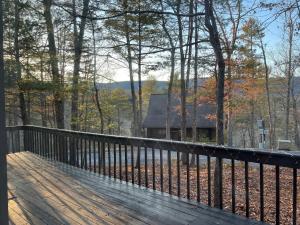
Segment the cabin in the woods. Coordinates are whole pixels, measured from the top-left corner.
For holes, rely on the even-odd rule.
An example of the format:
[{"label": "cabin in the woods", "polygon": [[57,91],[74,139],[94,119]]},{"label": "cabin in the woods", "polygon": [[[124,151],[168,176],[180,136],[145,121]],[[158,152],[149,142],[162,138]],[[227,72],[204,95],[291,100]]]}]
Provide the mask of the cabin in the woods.
[{"label": "cabin in the woods", "polygon": [[[151,138],[166,138],[166,123],[167,101],[167,94],[151,94],[149,104],[147,115],[143,123],[143,128],[144,128],[146,137]],[[209,104],[198,104],[196,114],[197,140],[205,142],[214,142],[216,133],[214,116],[215,112],[215,105]],[[180,103],[180,97],[176,96],[172,96],[171,103],[170,125],[171,131],[171,140],[181,140],[181,126]],[[186,107],[187,117],[186,121],[187,133],[187,138],[190,139],[192,138],[193,117],[192,119],[193,111],[193,104],[187,103]]]}]

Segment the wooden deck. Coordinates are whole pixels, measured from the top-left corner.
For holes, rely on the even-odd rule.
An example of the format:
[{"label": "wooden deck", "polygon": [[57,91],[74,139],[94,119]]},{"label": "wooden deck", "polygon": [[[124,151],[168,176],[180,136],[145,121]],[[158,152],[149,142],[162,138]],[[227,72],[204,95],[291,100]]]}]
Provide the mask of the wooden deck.
[{"label": "wooden deck", "polygon": [[194,224],[213,225],[220,224],[225,225],[264,224],[215,209],[212,209],[202,205],[178,199],[159,192],[141,188],[102,176],[57,162],[49,161],[43,159],[36,155],[26,152],[8,155],[8,175],[9,201],[9,209],[10,223],[15,225],[32,224],[47,224],[51,225],[62,224],[80,224],[84,225],[107,224],[167,224],[171,225],[184,224]]}]

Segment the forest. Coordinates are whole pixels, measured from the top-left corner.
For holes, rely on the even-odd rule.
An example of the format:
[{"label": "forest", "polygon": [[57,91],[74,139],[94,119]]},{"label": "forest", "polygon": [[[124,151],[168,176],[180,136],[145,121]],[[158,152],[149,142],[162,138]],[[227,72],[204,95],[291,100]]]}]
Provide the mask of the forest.
[{"label": "forest", "polygon": [[[176,0],[124,0],[120,1],[102,0],[4,0],[4,49],[7,126],[26,124],[131,136],[143,136],[144,132],[142,126],[148,107],[150,95],[154,93],[163,93],[168,95],[166,122],[166,139],[170,139],[170,102],[172,96],[176,96],[181,100],[177,110],[181,117],[181,140],[186,141],[186,121],[189,116],[196,122],[196,109],[191,115],[187,115],[186,104],[192,104],[195,110],[198,104],[209,102],[216,105],[216,113],[210,116],[216,120],[216,143],[222,145],[257,148],[259,131],[257,125],[257,120],[264,120],[267,131],[267,148],[276,149],[278,139],[292,140],[294,150],[300,147],[299,123],[299,110],[300,80],[298,76],[299,58],[299,23],[300,9],[298,0],[281,1],[277,0],[246,1],[240,0],[198,0],[192,1]],[[118,84],[121,80],[127,81],[127,89]]]}]

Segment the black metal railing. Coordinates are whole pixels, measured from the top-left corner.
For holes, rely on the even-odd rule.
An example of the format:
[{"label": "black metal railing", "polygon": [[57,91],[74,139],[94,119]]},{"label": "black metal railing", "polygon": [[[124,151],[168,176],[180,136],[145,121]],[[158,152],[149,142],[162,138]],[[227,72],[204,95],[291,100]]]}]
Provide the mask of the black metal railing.
[{"label": "black metal railing", "polygon": [[[182,198],[193,199],[201,203],[213,206],[214,193],[219,193],[219,207],[251,218],[277,224],[299,224],[297,197],[298,176],[297,171],[300,167],[300,155],[291,152],[267,151],[248,149],[231,148],[223,146],[219,146],[164,140],[106,135],[99,134],[30,126],[21,126],[8,129],[10,152],[14,152],[26,150],[50,159],[55,160],[97,173],[156,190],[168,193]],[[214,187],[214,178],[219,179],[220,187]],[[187,163],[182,163],[181,155],[186,153]],[[215,162],[219,162],[220,170],[215,174]]]}]

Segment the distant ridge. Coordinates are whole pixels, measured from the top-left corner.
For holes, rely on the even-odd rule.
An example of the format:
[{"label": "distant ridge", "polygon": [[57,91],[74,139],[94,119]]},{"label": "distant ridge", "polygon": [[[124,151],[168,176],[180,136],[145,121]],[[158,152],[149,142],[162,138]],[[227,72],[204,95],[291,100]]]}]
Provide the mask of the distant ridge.
[{"label": "distant ridge", "polygon": [[[106,83],[98,83],[98,88],[102,88],[115,89],[119,89],[117,88],[123,89],[127,91],[129,91],[131,90],[130,85],[130,81],[116,81],[118,82]],[[158,90],[159,91],[167,90],[169,81],[156,81],[156,87]],[[205,78],[200,78],[202,79],[198,79],[198,85],[200,85],[207,79]],[[138,88],[138,81],[136,81],[134,83],[135,89],[137,92]],[[193,80],[190,80],[190,87],[194,86],[193,85]],[[145,81],[142,81],[142,85],[144,85]]]},{"label": "distant ridge", "polygon": [[[98,83],[98,88],[104,88],[115,89],[119,89],[117,88],[123,89],[128,92],[131,90],[130,87],[130,81],[118,81],[120,82],[106,83]],[[295,76],[293,80],[294,92],[296,96],[300,95],[300,78],[299,76]],[[159,93],[161,91],[166,91],[168,87],[168,81],[156,81],[156,87]],[[284,81],[278,84],[271,84],[271,87],[275,87],[280,89],[283,88],[284,88]],[[198,86],[201,86],[203,83],[207,78],[202,78],[198,79]],[[284,80],[283,76],[278,78],[270,78],[271,83],[273,81],[271,80],[277,79],[278,81],[280,80]],[[136,81],[134,83],[135,89],[137,92],[138,88],[138,81]],[[192,87],[193,87],[193,79],[191,79],[190,82],[189,86]],[[146,81],[142,81],[142,86],[145,82]]]}]

